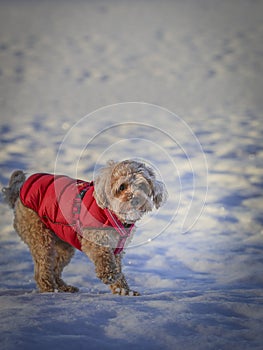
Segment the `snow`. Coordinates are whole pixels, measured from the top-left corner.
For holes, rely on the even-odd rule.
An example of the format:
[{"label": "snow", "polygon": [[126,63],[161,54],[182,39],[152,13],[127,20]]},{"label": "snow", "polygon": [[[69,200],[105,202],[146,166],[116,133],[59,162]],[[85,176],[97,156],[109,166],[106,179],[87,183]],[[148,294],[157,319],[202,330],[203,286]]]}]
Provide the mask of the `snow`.
[{"label": "snow", "polygon": [[12,225],[13,214],[4,203],[0,203],[1,230],[0,261],[0,345],[3,350],[45,348],[82,349],[262,349],[263,294],[262,290],[263,214],[262,31],[263,2],[255,0],[234,0],[118,1],[59,1],[1,0],[0,5],[0,105],[1,163],[0,186],[6,185],[11,172],[19,167],[29,173],[41,171],[62,173],[88,179],[109,159],[137,158],[152,166],[167,185],[169,198],[165,206],[142,219],[124,260],[124,271],[131,287],[142,293],[140,297],[113,296],[95,276],[93,264],[79,251],[64,272],[64,280],[80,288],[79,294],[38,294],[34,283],[32,261],[27,248],[14,232]]}]

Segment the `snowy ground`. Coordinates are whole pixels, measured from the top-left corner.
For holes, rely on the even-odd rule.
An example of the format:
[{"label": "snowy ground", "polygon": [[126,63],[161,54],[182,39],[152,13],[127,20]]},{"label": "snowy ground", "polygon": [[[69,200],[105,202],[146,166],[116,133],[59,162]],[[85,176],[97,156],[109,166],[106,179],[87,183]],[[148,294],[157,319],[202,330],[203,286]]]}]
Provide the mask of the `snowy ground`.
[{"label": "snowy ground", "polygon": [[[0,100],[1,164],[0,185],[5,185],[12,170],[20,168],[30,173],[39,171],[60,172],[90,180],[94,171],[108,159],[141,158],[153,166],[166,183],[169,191],[169,200],[165,206],[142,221],[132,245],[127,251],[124,270],[132,287],[143,294],[139,297],[114,297],[96,277],[92,265],[79,251],[64,273],[65,280],[81,288],[79,294],[38,294],[33,279],[33,266],[27,247],[19,240],[12,227],[12,212],[1,202],[0,291],[0,345],[2,350],[47,348],[80,349],[262,349],[263,299],[262,255],[263,251],[263,179],[262,66],[263,2],[254,0],[108,1],[7,1],[0,1]],[[123,103],[143,100],[147,103]]]}]

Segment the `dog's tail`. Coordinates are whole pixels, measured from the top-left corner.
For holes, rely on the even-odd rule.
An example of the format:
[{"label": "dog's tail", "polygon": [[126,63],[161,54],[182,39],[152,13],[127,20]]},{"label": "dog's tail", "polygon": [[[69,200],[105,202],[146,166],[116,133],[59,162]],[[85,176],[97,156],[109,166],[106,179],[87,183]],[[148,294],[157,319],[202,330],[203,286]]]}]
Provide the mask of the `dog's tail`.
[{"label": "dog's tail", "polygon": [[9,186],[7,187],[3,187],[2,190],[3,195],[5,202],[7,202],[11,208],[14,208],[16,200],[18,199],[20,191],[20,189],[24,182],[26,178],[26,176],[24,172],[20,170],[15,170],[12,174],[9,181]]}]

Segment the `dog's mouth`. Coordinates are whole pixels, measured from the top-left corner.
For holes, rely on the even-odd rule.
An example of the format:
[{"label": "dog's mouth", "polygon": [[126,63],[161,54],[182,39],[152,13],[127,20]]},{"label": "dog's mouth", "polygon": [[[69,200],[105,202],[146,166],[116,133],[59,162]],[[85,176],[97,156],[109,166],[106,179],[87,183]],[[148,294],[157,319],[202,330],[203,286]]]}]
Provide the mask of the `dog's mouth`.
[{"label": "dog's mouth", "polygon": [[152,210],[153,208],[153,204],[151,198],[147,197],[146,195],[144,196],[140,196],[136,195],[138,196],[132,196],[132,198],[128,201],[122,202],[118,200],[114,202],[115,205],[111,208],[115,213],[121,220],[123,223],[132,224],[141,219],[143,215]]},{"label": "dog's mouth", "polygon": [[145,209],[132,209],[125,213],[121,213],[124,215],[120,215],[123,217],[124,222],[128,224],[132,224],[141,219],[143,215],[147,213],[147,210]]}]

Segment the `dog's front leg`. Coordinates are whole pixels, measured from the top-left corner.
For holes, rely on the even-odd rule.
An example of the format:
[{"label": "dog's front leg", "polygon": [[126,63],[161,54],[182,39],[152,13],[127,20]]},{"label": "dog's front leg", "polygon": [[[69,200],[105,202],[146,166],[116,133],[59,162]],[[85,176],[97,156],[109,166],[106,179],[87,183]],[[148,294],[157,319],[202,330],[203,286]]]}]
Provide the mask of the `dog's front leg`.
[{"label": "dog's front leg", "polygon": [[120,272],[118,270],[116,263],[115,257],[111,248],[99,245],[93,242],[89,241],[85,239],[82,239],[81,246],[82,250],[91,260],[94,264],[97,277],[102,280],[103,284],[111,284],[117,281],[121,276]]},{"label": "dog's front leg", "polygon": [[131,290],[123,273],[122,272],[122,258],[123,254],[122,253],[115,256],[116,263],[118,272],[120,273],[120,278],[114,283],[110,285],[110,288],[113,294],[126,295],[134,296],[138,296],[141,294],[136,291]]}]

